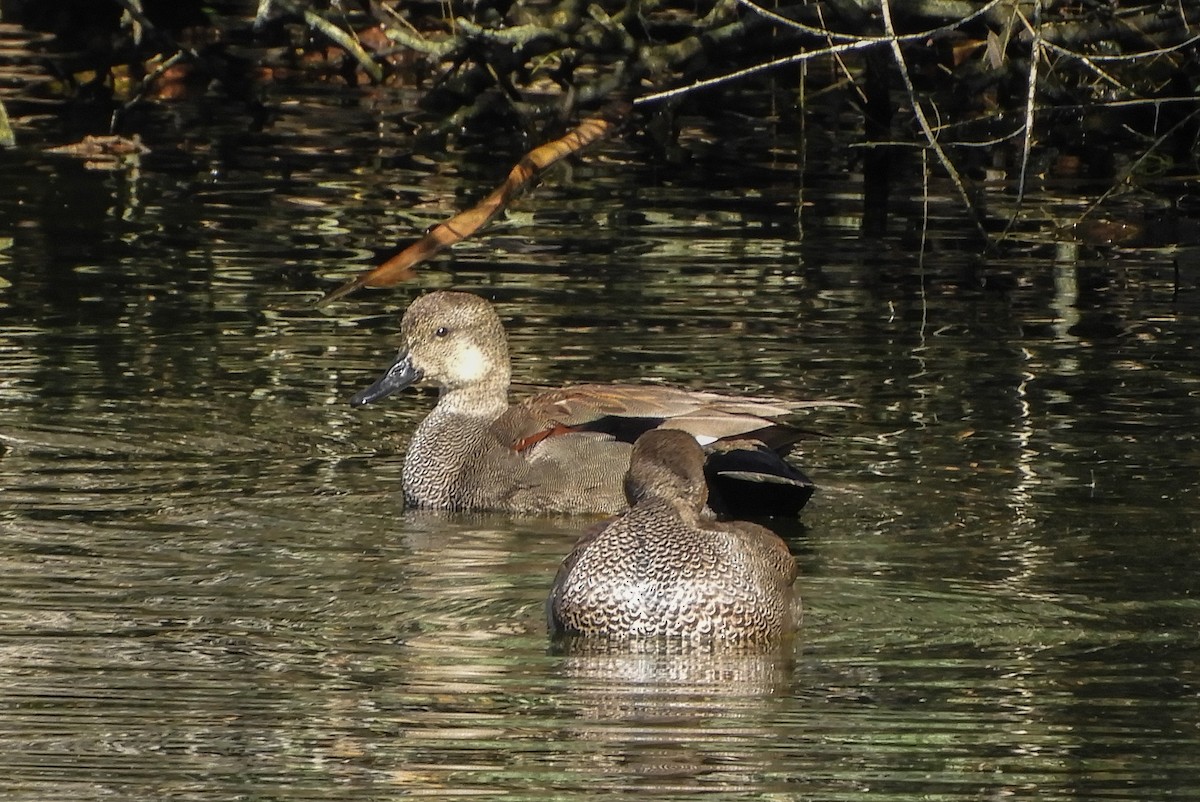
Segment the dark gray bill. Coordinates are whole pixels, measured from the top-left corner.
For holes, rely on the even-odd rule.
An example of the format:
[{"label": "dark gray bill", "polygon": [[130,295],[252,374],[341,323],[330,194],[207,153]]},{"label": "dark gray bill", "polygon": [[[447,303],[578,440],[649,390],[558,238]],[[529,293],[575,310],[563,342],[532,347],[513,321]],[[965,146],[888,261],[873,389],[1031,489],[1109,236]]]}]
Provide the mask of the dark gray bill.
[{"label": "dark gray bill", "polygon": [[410,356],[406,351],[401,351],[393,363],[380,378],[367,388],[354,395],[350,402],[351,406],[357,408],[388,396],[422,379],[422,372],[413,366]]}]

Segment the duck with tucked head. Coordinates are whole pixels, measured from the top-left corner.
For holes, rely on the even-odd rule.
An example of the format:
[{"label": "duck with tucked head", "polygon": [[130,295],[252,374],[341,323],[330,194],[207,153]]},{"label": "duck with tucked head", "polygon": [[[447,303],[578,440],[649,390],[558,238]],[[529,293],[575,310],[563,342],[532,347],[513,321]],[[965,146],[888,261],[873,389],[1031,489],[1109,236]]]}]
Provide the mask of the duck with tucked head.
[{"label": "duck with tucked head", "polygon": [[777,641],[794,627],[800,601],[792,589],[798,570],[794,559],[784,541],[764,527],[744,522],[718,522],[705,513],[707,490],[704,474],[704,455],[695,440],[682,431],[658,430],[645,433],[635,443],[625,485],[629,510],[585,533],[560,567],[546,604],[549,627],[554,636],[578,636],[610,642],[637,639],[665,639],[745,644]]},{"label": "duck with tucked head", "polygon": [[436,407],[416,428],[404,459],[403,488],[408,505],[443,510],[495,510],[522,513],[613,513],[627,507],[622,485],[634,440],[645,431],[664,427],[688,432],[707,446],[706,472],[711,484],[710,504],[714,510],[736,509],[739,503],[760,514],[796,514],[814,492],[812,482],[782,458],[798,438],[798,430],[778,422],[778,418],[824,402],[793,402],[683,390],[662,386],[582,384],[539,394],[510,406],[510,358],[503,325],[491,304],[476,295],[438,290],[412,302],[401,322],[402,345],[394,364],[371,386],[352,398],[352,406],[362,406],[424,379],[441,388]]}]

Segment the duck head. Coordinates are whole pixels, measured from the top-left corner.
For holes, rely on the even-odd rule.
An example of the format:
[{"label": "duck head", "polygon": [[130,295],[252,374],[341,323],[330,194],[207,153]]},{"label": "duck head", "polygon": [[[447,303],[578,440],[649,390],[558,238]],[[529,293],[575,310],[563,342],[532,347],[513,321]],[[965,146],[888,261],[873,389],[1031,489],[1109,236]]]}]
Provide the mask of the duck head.
[{"label": "duck head", "polygon": [[475,295],[460,292],[438,291],[419,298],[410,305],[401,322],[401,347],[395,360],[378,380],[351,399],[351,406],[359,407],[390,395],[419,381],[425,380],[437,385],[444,395],[458,391],[481,390],[506,394],[510,378],[510,365],[506,338],[501,321],[490,303]]},{"label": "duck head", "polygon": [[634,445],[624,487],[629,505],[634,507],[641,501],[654,498],[669,502],[682,512],[697,514],[703,509],[707,499],[707,488],[704,471],[704,452],[691,434],[676,429],[655,429],[641,435]]}]

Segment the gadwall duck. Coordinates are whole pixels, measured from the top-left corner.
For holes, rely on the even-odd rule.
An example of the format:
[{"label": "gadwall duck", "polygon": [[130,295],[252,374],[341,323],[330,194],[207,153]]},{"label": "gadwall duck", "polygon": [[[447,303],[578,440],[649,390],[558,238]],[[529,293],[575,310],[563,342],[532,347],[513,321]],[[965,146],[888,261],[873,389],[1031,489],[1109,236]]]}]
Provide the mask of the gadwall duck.
[{"label": "gadwall duck", "polygon": [[797,429],[777,423],[777,418],[823,402],[792,402],[682,390],[663,386],[579,385],[536,395],[510,406],[510,359],[503,325],[490,302],[470,293],[437,291],[415,299],[401,321],[402,344],[397,359],[373,385],[352,397],[354,408],[373,402],[423,379],[440,387],[437,406],[415,429],[404,460],[403,487],[406,502],[414,507],[449,510],[494,510],[524,513],[614,513],[627,507],[621,483],[629,464],[632,443],[642,432],[659,427],[686,430],[707,446],[711,508],[721,512],[749,507],[756,515],[796,514],[812,494],[813,483],[781,457],[800,437]]},{"label": "gadwall duck", "polygon": [[680,431],[654,430],[642,435],[635,443],[625,484],[630,509],[585,533],[562,563],[546,604],[549,627],[553,636],[579,636],[607,641],[662,638],[740,643],[762,643],[776,640],[795,627],[799,603],[793,589],[798,567],[785,542],[763,526],[744,522],[717,522],[705,514],[706,488],[703,451],[693,438]]}]

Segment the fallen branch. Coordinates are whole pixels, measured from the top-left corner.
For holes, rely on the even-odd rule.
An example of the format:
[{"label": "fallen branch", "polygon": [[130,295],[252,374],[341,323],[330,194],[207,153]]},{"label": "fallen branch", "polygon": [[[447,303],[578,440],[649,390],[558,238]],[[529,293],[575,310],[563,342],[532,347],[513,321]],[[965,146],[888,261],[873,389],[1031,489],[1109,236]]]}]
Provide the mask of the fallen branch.
[{"label": "fallen branch", "polygon": [[498,214],[545,169],[612,133],[630,113],[631,105],[625,102],[616,102],[608,106],[595,116],[583,120],[565,136],[542,145],[525,154],[512,169],[505,181],[475,206],[434,227],[418,240],[376,268],[366,271],[329,293],[317,303],[321,306],[344,297],[362,287],[390,287],[415,276],[415,266],[476,233]]},{"label": "fallen branch", "polygon": [[317,13],[306,9],[303,13],[305,21],[314,29],[319,31],[350,54],[370,77],[377,83],[383,81],[383,70],[357,41],[354,37]]},{"label": "fallen branch", "polygon": [[384,79],[384,70],[362,46],[353,34],[341,29],[335,24],[311,9],[301,0],[262,0],[256,20],[256,24],[267,16],[272,5],[277,6],[289,12],[301,15],[309,27],[319,32],[340,47],[356,61],[374,82],[379,83]]}]

